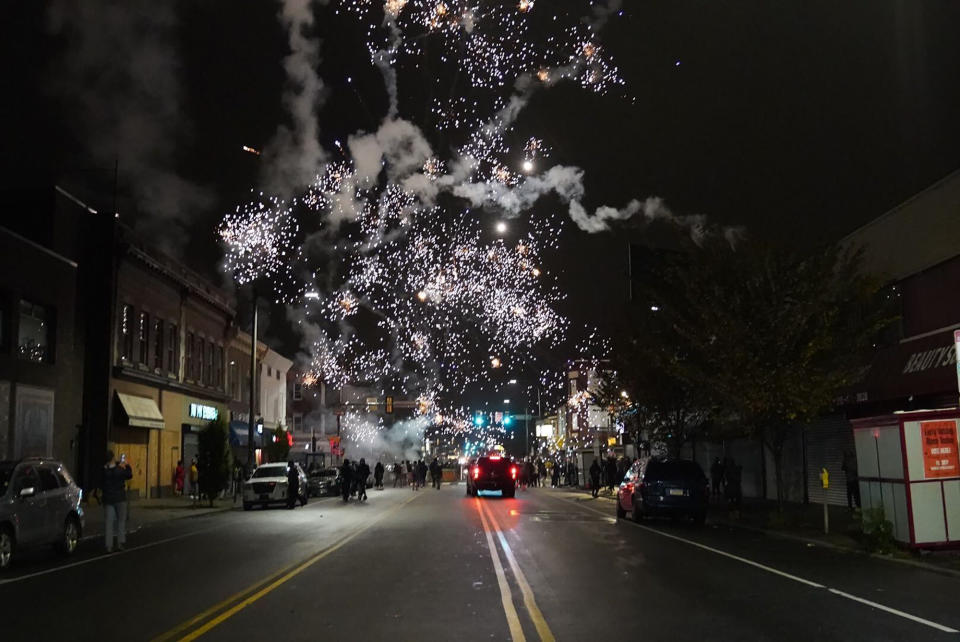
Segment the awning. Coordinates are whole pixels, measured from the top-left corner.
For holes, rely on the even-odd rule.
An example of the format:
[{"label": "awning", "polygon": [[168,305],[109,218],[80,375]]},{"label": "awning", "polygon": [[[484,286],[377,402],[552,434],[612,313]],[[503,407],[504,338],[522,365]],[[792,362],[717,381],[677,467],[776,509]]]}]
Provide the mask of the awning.
[{"label": "awning", "polygon": [[117,396],[126,419],[126,424],[132,427],[159,429],[164,428],[164,419],[154,399],[116,392]]},{"label": "awning", "polygon": [[[248,433],[249,427],[247,422],[239,421],[231,421],[229,425],[229,439],[231,446],[242,447],[246,447],[248,440]],[[260,436],[254,433],[254,446],[260,447]]]}]

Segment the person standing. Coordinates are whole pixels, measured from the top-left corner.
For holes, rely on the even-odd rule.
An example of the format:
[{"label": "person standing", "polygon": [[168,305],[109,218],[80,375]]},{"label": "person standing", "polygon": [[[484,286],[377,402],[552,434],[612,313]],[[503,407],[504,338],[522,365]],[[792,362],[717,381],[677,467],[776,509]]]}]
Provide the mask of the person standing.
[{"label": "person standing", "polygon": [[595,499],[599,493],[601,470],[597,459],[594,459],[589,470],[591,482],[592,495]]},{"label": "person standing", "polygon": [[615,458],[611,456],[607,458],[605,467],[606,483],[608,490],[612,495],[614,488],[618,484],[617,476],[617,467]]},{"label": "person standing", "polygon": [[858,476],[858,466],[856,456],[851,450],[845,450],[843,457],[843,461],[841,469],[845,474],[846,478],[846,490],[848,507],[850,510],[861,508],[861,500]]},{"label": "person standing", "polygon": [[420,488],[425,487],[426,478],[427,476],[428,468],[425,462],[421,459],[422,460],[418,460],[417,467],[417,471],[418,483]]},{"label": "person standing", "polygon": [[441,488],[442,468],[437,457],[436,456],[430,465],[430,470],[432,485],[435,488],[439,490]]},{"label": "person standing", "polygon": [[383,490],[383,478],[385,470],[383,464],[378,460],[374,468],[375,485],[375,489]]},{"label": "person standing", "polygon": [[370,474],[370,468],[366,463],[364,458],[361,458],[357,467],[357,497],[358,501],[366,501],[367,497],[366,488],[367,480]]},{"label": "person standing", "polygon": [[300,495],[299,488],[300,484],[299,471],[294,461],[288,461],[287,488],[287,509],[294,509]]},{"label": "person standing", "polygon": [[128,512],[128,507],[126,493],[126,481],[132,478],[132,470],[124,455],[122,455],[119,464],[115,459],[114,453],[109,449],[106,454],[106,464],[103,471],[102,500],[104,508],[105,534],[105,547],[107,553],[112,553],[114,546],[114,532],[116,531],[117,550],[124,551],[126,539],[126,523]]},{"label": "person standing", "polygon": [[552,478],[551,485],[553,488],[557,488],[560,486],[561,472],[561,463],[558,461],[553,461],[552,470]]},{"label": "person standing", "polygon": [[343,502],[347,503],[349,500],[351,492],[352,478],[352,468],[349,459],[344,459],[340,468],[340,486]]},{"label": "person standing", "polygon": [[236,502],[238,498],[242,499],[244,478],[242,465],[238,462],[235,462],[233,474],[233,501]]},{"label": "person standing", "polygon": [[394,482],[394,488],[399,488],[402,484],[402,480],[405,479],[405,473],[402,468],[401,463],[397,462],[393,466]]},{"label": "person standing", "polygon": [[712,495],[716,497],[721,497],[721,483],[723,478],[724,468],[719,457],[716,457],[710,468],[710,473],[712,488]]},{"label": "person standing", "polygon": [[199,500],[199,488],[198,483],[199,471],[196,458],[192,458],[189,471],[190,489],[190,499]]},{"label": "person standing", "polygon": [[182,460],[178,460],[174,474],[175,496],[182,496],[184,490],[185,472]]}]

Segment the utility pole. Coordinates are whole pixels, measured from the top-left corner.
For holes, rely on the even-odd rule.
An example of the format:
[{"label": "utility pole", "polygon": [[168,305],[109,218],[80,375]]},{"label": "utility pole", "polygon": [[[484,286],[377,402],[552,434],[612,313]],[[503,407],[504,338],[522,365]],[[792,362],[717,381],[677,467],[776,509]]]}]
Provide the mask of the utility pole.
[{"label": "utility pole", "polygon": [[256,466],[254,445],[255,433],[255,408],[256,386],[256,366],[257,358],[256,353],[257,345],[258,323],[258,311],[256,291],[253,287],[251,290],[252,296],[253,318],[251,340],[250,385],[250,400],[248,430],[248,452],[247,463],[248,471],[252,471]]}]

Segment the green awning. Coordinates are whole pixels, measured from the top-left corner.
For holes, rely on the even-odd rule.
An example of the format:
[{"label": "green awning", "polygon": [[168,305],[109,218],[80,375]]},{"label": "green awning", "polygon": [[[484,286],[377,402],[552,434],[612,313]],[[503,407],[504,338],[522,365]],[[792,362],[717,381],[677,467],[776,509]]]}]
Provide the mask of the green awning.
[{"label": "green awning", "polygon": [[155,401],[150,398],[116,392],[117,396],[127,420],[126,424],[133,427],[160,429],[164,427],[163,417]]}]

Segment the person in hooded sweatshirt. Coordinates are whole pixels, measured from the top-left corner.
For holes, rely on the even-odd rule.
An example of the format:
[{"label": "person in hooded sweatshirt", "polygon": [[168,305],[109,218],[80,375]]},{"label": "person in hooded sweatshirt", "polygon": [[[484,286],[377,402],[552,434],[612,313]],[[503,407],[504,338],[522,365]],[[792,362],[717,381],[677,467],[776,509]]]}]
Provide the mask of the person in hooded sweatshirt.
[{"label": "person in hooded sweatshirt", "polygon": [[383,480],[385,469],[382,463],[378,460],[374,468],[375,488],[381,490],[383,489]]},{"label": "person in hooded sweatshirt", "polygon": [[342,497],[344,502],[348,502],[350,497],[353,477],[352,472],[352,467],[349,459],[344,459],[340,468],[340,480]]},{"label": "person in hooded sweatshirt", "polygon": [[597,460],[595,458],[590,467],[589,472],[591,484],[592,496],[596,498],[599,492],[601,469]]},{"label": "person in hooded sweatshirt", "polygon": [[293,461],[288,461],[287,488],[287,508],[291,509],[295,508],[296,503],[299,499],[299,487],[300,483],[299,472],[296,465]]},{"label": "person in hooded sweatshirt", "polygon": [[357,497],[358,501],[365,501],[367,498],[366,487],[366,483],[370,473],[370,469],[363,458],[361,458],[357,467]]}]

